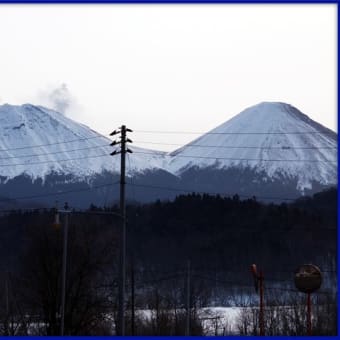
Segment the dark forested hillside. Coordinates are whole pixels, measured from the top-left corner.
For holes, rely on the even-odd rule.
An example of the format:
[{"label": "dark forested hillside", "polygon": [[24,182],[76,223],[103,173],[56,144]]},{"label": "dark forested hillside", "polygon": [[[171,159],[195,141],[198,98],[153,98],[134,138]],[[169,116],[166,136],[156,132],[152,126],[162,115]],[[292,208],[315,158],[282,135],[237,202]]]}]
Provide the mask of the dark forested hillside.
[{"label": "dark forested hillside", "polygon": [[134,248],[139,254],[139,260],[145,264],[163,267],[165,263],[180,267],[189,258],[195,266],[203,268],[213,268],[219,271],[243,271],[247,275],[247,269],[250,263],[258,263],[270,272],[291,270],[302,263],[317,262],[321,266],[325,266],[331,257],[335,258],[336,248],[337,204],[337,190],[329,190],[307,199],[298,201],[292,204],[266,205],[259,203],[256,199],[240,200],[237,196],[226,198],[195,194],[177,197],[174,202],[160,202],[150,205],[129,208],[129,215],[130,239],[134,239]]},{"label": "dark forested hillside", "polygon": [[[179,196],[172,202],[158,202],[144,205],[128,205],[127,210],[127,284],[129,300],[133,294],[135,308],[152,308],[154,301],[168,301],[167,308],[183,307],[185,296],[185,281],[189,260],[192,280],[192,305],[198,307],[217,305],[237,305],[245,301],[240,297],[254,294],[253,283],[249,268],[253,262],[263,270],[267,284],[274,289],[294,289],[293,274],[297,267],[305,263],[313,263],[319,266],[323,274],[322,292],[329,294],[336,290],[337,190],[333,189],[291,203],[265,204],[253,199],[242,200],[237,196],[227,198],[223,197],[195,194]],[[49,326],[43,334],[58,334],[54,311],[59,310],[62,238],[61,227],[55,229],[55,211],[46,209],[33,211],[13,211],[5,213],[0,217],[1,287],[10,290],[22,307],[44,316]],[[103,208],[92,206],[84,214],[74,210],[70,215],[69,244],[68,294],[67,299],[72,302],[72,309],[66,312],[74,322],[67,325],[70,334],[111,334],[103,318],[98,316],[98,311],[102,313],[116,308],[120,219],[107,213],[118,208]],[[102,331],[89,327],[91,320],[96,320],[96,325],[100,325]],[[79,313],[85,317],[78,321]],[[65,222],[61,215],[61,226]]]}]

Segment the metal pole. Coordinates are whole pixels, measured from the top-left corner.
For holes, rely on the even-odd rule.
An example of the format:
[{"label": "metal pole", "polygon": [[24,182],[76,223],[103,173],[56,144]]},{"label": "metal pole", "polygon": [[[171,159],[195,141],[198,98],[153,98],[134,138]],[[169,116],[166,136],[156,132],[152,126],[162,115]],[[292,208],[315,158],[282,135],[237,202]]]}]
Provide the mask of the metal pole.
[{"label": "metal pole", "polygon": [[[65,301],[66,281],[67,259],[67,252],[68,230],[68,212],[66,212],[65,215],[65,220],[63,236],[63,247],[62,268],[62,281],[61,302],[61,316],[60,331],[60,335],[63,336],[64,334],[65,309]],[[68,205],[69,204],[65,203],[65,210],[68,210]]]},{"label": "metal pole", "polygon": [[9,272],[7,272],[6,279],[6,287],[5,285],[6,293],[6,315],[8,319],[9,313]]},{"label": "metal pole", "polygon": [[260,271],[259,276],[260,294],[260,303],[259,320],[260,332],[260,336],[264,336],[265,335],[264,326],[264,289],[263,282],[264,278],[263,273],[264,272]]},{"label": "metal pole", "polygon": [[132,252],[131,263],[131,335],[134,336],[135,334],[135,288],[134,269],[134,255]]},{"label": "metal pole", "polygon": [[12,323],[13,321],[13,315],[10,315],[13,313],[10,313],[9,294],[9,273],[7,270],[6,275],[5,287],[6,293],[6,317],[3,324],[4,328],[4,335],[11,335],[10,332],[10,317],[12,317]]},{"label": "metal pole", "polygon": [[120,211],[122,218],[121,243],[120,241],[120,269],[119,278],[120,276],[119,285],[119,299],[118,322],[118,335],[125,336],[125,282],[126,244],[126,222],[125,199],[125,166],[126,144],[126,126],[122,124],[121,131],[121,163],[120,186]]},{"label": "metal pole", "polygon": [[187,290],[186,303],[186,328],[185,335],[188,336],[190,335],[190,264],[191,266],[190,261],[189,259],[187,262],[187,287],[186,292]]},{"label": "metal pole", "polygon": [[307,335],[310,336],[312,335],[312,331],[311,316],[311,293],[307,293]]},{"label": "metal pole", "polygon": [[137,230],[137,225],[138,215],[136,212],[135,219],[134,228],[130,227],[130,243],[131,247],[129,251],[130,251],[131,261],[131,335],[134,336],[135,334],[135,282],[134,263],[135,265],[134,256],[135,256],[134,249],[134,232],[133,228]]}]

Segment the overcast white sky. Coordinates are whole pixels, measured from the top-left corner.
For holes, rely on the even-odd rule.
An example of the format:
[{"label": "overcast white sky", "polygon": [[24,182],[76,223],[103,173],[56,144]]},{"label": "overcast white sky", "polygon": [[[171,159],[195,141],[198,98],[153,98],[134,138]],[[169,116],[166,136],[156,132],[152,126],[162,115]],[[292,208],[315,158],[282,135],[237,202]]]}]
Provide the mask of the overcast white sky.
[{"label": "overcast white sky", "polygon": [[[68,117],[85,124],[107,136],[114,128],[124,124],[135,130],[207,131],[224,122],[244,109],[263,101],[280,101],[290,103],[312,118],[333,130],[337,130],[337,10],[336,5],[299,5],[295,4],[273,5],[115,5],[6,5],[0,4],[0,103],[20,104],[28,102],[63,109]],[[137,141],[185,143],[193,139],[193,135],[173,135],[143,134],[135,132],[130,137]],[[167,150],[175,149],[175,146],[136,144],[141,146]]]}]

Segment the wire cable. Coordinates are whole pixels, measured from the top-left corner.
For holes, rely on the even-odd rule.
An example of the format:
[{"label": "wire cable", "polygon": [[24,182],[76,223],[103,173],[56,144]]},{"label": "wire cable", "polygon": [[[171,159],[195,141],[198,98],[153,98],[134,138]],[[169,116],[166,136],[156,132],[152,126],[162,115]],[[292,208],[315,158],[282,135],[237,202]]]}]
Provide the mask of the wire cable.
[{"label": "wire cable", "polygon": [[111,186],[118,184],[120,182],[116,181],[118,182],[104,184],[93,186],[89,188],[85,188],[72,190],[53,192],[53,193],[40,194],[28,196],[23,196],[7,198],[0,198],[0,201],[5,201],[22,200],[38,198],[45,197],[54,196],[71,193],[89,191],[104,187]]},{"label": "wire cable", "polygon": [[[323,160],[325,161],[319,160],[311,160],[291,159],[257,159],[241,158],[237,158],[217,157],[200,156],[188,155],[175,155],[174,157],[194,158],[195,159],[210,159],[223,160],[244,161],[253,161],[280,162],[302,162],[323,163],[337,163],[337,161]],[[156,153],[135,151],[134,153],[141,154],[145,154],[156,155],[154,154]]]},{"label": "wire cable", "polygon": [[332,131],[328,132],[310,131],[304,131],[282,132],[204,132],[182,131],[177,131],[145,130],[134,130],[134,132],[143,133],[147,133],[154,134],[152,133],[163,134],[189,134],[210,135],[296,135],[315,134],[319,134],[324,135],[336,133]]},{"label": "wire cable", "polygon": [[[278,135],[301,134],[328,134],[324,132],[311,131],[299,132],[196,132],[174,131],[162,131],[138,130],[134,130],[134,132],[146,133],[169,134],[198,134],[205,135],[203,134],[210,135]],[[76,139],[64,141],[55,142],[43,144],[39,144],[27,146],[19,147],[12,148],[0,149],[0,151],[7,151],[29,149],[55,145],[64,144],[75,142],[84,141],[93,139],[102,138],[109,139],[103,135],[95,135],[97,136],[85,137],[81,137]],[[143,143],[170,145],[176,145],[183,146],[180,144],[162,143],[144,142],[140,142]],[[327,147],[317,147],[320,148],[329,148]],[[207,147],[201,145],[198,147]],[[216,147],[215,145],[210,147]]]},{"label": "wire cable", "polygon": [[27,166],[41,164],[50,163],[54,163],[71,161],[76,160],[80,160],[92,158],[108,157],[111,155],[109,154],[101,154],[103,155],[99,155],[80,157],[72,158],[57,160],[39,161],[23,163],[5,164],[0,164],[0,167],[17,166],[21,166],[25,165]]},{"label": "wire cable", "polygon": [[[326,149],[332,149],[336,150],[338,147],[268,147],[246,146],[225,146],[203,145],[198,145],[192,144],[194,145],[187,145],[187,147],[215,148],[220,149],[263,149],[261,150],[277,149],[285,151],[291,150],[302,149],[309,149],[313,150]],[[56,151],[33,154],[22,155],[14,156],[0,157],[0,160],[21,158],[30,157],[46,156],[50,155],[59,154],[78,151],[89,150],[93,149],[109,147],[109,144],[105,144],[101,145],[97,145],[88,147],[66,150]],[[157,143],[151,142],[148,144],[171,145],[175,145],[182,146],[181,144],[161,143]],[[159,152],[159,156],[164,156],[164,152]],[[198,156],[184,156],[187,157],[200,157]],[[135,153],[142,153],[141,151],[135,151]],[[182,155],[175,155],[179,157],[185,157]],[[149,143],[147,142],[139,142],[142,143]],[[149,153],[153,155],[156,153]],[[212,157],[212,159],[218,159],[213,157]],[[170,155],[173,152],[169,152]],[[221,159],[227,159],[226,157]],[[285,161],[284,159],[280,161]],[[5,150],[0,150],[1,151]],[[144,153],[148,152],[143,152]]]},{"label": "wire cable", "polygon": [[286,151],[289,150],[308,150],[329,149],[338,149],[338,147],[336,146],[325,146],[305,147],[296,147],[290,146],[284,147],[286,146],[276,147],[270,146],[266,147],[256,146],[242,146],[220,145],[210,145],[190,144],[190,143],[185,145],[181,144],[173,143],[151,142],[145,141],[141,141],[135,140],[135,143],[159,145],[177,146],[184,147],[182,146],[189,147],[212,148],[233,149],[258,149],[267,150],[271,149],[282,150]]},{"label": "wire cable", "polygon": [[9,151],[16,150],[29,149],[34,148],[47,146],[56,145],[81,141],[89,140],[99,138],[106,138],[106,137],[101,135],[97,135],[97,136],[88,137],[84,137],[72,140],[56,142],[44,144],[40,144],[28,146],[12,148],[2,149],[0,149],[0,151]]},{"label": "wire cable", "polygon": [[154,189],[158,189],[172,191],[181,192],[203,194],[214,195],[229,196],[233,196],[237,195],[239,197],[249,198],[251,199],[255,198],[270,199],[277,200],[290,201],[294,201],[298,198],[288,198],[278,197],[262,196],[252,195],[254,196],[246,195],[241,195],[236,193],[232,194],[223,192],[209,192],[193,190],[176,188],[170,187],[166,187],[151,185],[140,184],[134,183],[136,184],[126,183],[129,185],[133,185],[135,186],[149,188]]},{"label": "wire cable", "polygon": [[[194,274],[193,277],[196,277],[205,280],[211,281],[225,285],[229,285],[236,286],[244,288],[253,288],[254,290],[254,285],[247,285],[242,282],[229,281],[206,277],[201,275]],[[290,288],[276,287],[265,286],[265,290],[274,291],[283,291],[288,292],[301,293],[296,289]],[[332,295],[334,295],[330,292],[322,291],[318,291],[317,294]]]},{"label": "wire cable", "polygon": [[88,147],[81,148],[68,150],[63,150],[59,151],[42,153],[38,154],[32,154],[15,156],[1,157],[0,156],[0,160],[7,159],[19,158],[28,157],[49,156],[47,155],[50,155],[64,153],[79,151],[93,149],[104,147],[109,147],[109,145],[107,144],[102,144],[104,145],[99,145]]}]

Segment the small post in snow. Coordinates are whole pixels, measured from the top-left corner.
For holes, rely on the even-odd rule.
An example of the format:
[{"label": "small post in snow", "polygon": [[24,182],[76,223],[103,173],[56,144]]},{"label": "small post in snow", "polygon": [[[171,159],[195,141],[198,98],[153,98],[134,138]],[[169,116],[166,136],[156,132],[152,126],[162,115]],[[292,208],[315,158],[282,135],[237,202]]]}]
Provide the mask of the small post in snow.
[{"label": "small post in snow", "polygon": [[257,294],[258,290],[260,295],[259,322],[260,336],[264,336],[265,335],[264,316],[264,278],[263,271],[258,271],[256,265],[257,264],[252,264],[251,267],[251,271],[253,275],[254,278],[255,290]]}]

